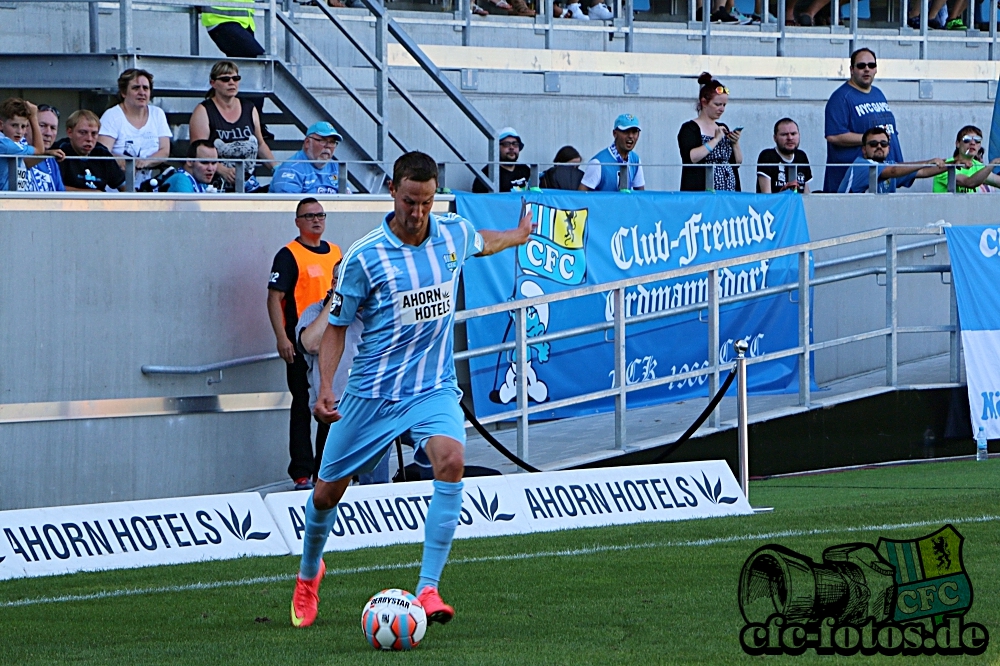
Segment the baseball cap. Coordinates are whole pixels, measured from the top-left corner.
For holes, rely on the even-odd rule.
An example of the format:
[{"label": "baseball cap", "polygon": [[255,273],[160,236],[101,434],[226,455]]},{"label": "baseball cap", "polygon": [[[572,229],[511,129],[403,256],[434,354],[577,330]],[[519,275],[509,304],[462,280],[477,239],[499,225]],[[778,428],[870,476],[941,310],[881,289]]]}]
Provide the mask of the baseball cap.
[{"label": "baseball cap", "polygon": [[501,129],[499,134],[498,141],[501,141],[507,138],[511,137],[516,138],[521,142],[521,138],[518,133],[514,128],[510,127],[506,127]]},{"label": "baseball cap", "polygon": [[322,137],[334,137],[339,141],[343,140],[341,135],[336,130],[331,123],[324,121],[320,121],[309,126],[306,132],[306,136],[315,135]]},{"label": "baseball cap", "polygon": [[632,114],[621,114],[616,118],[614,128],[618,130],[625,130],[633,128],[642,130],[641,129],[638,118]]}]

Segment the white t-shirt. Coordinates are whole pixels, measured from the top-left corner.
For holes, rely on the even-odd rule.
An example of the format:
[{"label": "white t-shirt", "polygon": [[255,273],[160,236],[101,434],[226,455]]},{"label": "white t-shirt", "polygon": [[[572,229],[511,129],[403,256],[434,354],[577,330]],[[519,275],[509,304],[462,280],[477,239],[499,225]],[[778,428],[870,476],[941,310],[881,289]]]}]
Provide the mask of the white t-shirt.
[{"label": "white t-shirt", "polygon": [[[120,105],[115,105],[104,113],[101,118],[100,135],[110,137],[115,141],[111,150],[112,154],[141,158],[146,158],[156,153],[159,149],[159,138],[172,136],[165,114],[158,106],[148,105],[148,115],[146,124],[141,128],[135,128],[126,118]],[[136,171],[136,186],[151,177],[151,172],[147,170]]]}]

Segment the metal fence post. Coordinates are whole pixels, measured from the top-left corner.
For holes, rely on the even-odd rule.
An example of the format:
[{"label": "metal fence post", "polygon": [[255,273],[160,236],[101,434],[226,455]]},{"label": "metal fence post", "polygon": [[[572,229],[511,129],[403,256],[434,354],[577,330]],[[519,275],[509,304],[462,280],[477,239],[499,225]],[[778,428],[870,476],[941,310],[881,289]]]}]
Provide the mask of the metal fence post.
[{"label": "metal fence post", "polygon": [[778,0],[777,12],[778,28],[778,35],[776,45],[776,55],[782,58],[785,54],[786,13],[787,9],[786,5],[787,0]]},{"label": "metal fence post", "polygon": [[517,431],[517,456],[523,460],[528,461],[529,453],[529,436],[528,399],[526,373],[527,345],[526,322],[526,309],[522,306],[515,311],[516,337],[516,395],[518,412]]},{"label": "metal fence post", "polygon": [[920,38],[919,47],[919,59],[925,59],[928,57],[928,24],[929,0],[921,0]]},{"label": "metal fence post", "polygon": [[738,340],[734,345],[737,355],[736,363],[737,375],[737,414],[738,436],[738,454],[739,480],[741,488],[748,501],[749,481],[748,421],[746,355],[748,344],[743,340]]},{"label": "metal fence post", "polygon": [[878,194],[878,171],[877,166],[871,165],[869,168],[869,182],[868,193],[874,194]]},{"label": "metal fence post", "polygon": [[947,165],[947,191],[951,193],[955,193],[956,191],[957,180],[956,175],[956,165],[954,163]]},{"label": "metal fence post", "polygon": [[381,121],[377,127],[376,158],[384,168],[389,140],[388,135],[388,96],[389,92],[387,47],[388,43],[388,24],[384,0],[378,0],[379,11],[376,15],[375,38],[375,58],[380,62],[380,67],[376,74],[375,84],[377,103],[377,112]]},{"label": "metal fence post", "polygon": [[703,0],[702,13],[702,29],[703,33],[702,38],[702,55],[711,55],[711,23],[710,16],[711,12],[710,3],[708,0]]},{"label": "metal fence post", "polygon": [[89,53],[100,53],[100,34],[98,2],[89,2],[88,7],[89,39]]},{"label": "metal fence post", "polygon": [[618,166],[618,190],[620,191],[625,189],[629,189],[629,180],[628,165],[624,164]]},{"label": "metal fence post", "polygon": [[626,357],[625,320],[625,291],[623,287],[613,291],[614,307],[615,377],[616,386],[618,390],[615,396],[615,449],[620,450],[624,449],[627,440],[626,421],[626,394],[627,380]]},{"label": "metal fence post", "polygon": [[795,183],[795,191],[798,192],[798,166],[794,164],[790,164],[785,167],[786,171],[786,180],[785,178],[786,185],[789,183]]},{"label": "metal fence post", "polygon": [[632,52],[634,49],[634,38],[633,34],[634,24],[634,19],[633,0],[625,0],[624,5],[624,10],[626,13],[626,22],[627,32],[625,38],[625,52]]},{"label": "metal fence post", "polygon": [[273,58],[277,58],[277,5],[276,0],[269,0],[269,5],[265,10],[264,33],[265,43],[266,55]]},{"label": "metal fence post", "polygon": [[530,172],[529,175],[529,187],[534,188],[538,188],[540,180],[539,171],[539,164],[533,163],[529,165]]},{"label": "metal fence post", "polygon": [[189,8],[189,39],[190,55],[195,56],[200,55],[200,9],[197,5]]},{"label": "metal fence post", "polygon": [[960,380],[960,326],[955,288],[953,278],[950,285],[950,324],[953,329],[949,335],[949,381],[957,384]]},{"label": "metal fence post", "polygon": [[125,181],[125,192],[135,192],[135,179],[136,171],[134,158],[126,158],[125,169],[126,180]]},{"label": "metal fence post", "polygon": [[[850,0],[850,17],[849,19],[851,35],[849,53],[853,53],[857,47],[858,35],[858,0]],[[837,19],[839,23],[839,15]]]},{"label": "metal fence post", "polygon": [[886,236],[886,327],[890,329],[886,339],[886,386],[897,386],[897,354],[898,350],[897,321],[897,240],[895,235],[890,232]]},{"label": "metal fence post", "polygon": [[990,36],[989,51],[989,60],[996,60],[998,55],[997,48],[997,33],[998,7],[996,2],[991,2],[989,16],[990,25],[989,32]]},{"label": "metal fence post", "polygon": [[715,164],[708,164],[706,168],[705,185],[705,192],[714,192],[715,190],[714,184],[715,184]]},{"label": "metal fence post", "polygon": [[811,368],[810,329],[811,311],[809,271],[809,252],[801,252],[798,259],[798,282],[799,306],[798,310],[799,346],[803,349],[799,359],[799,405],[808,406],[811,402]]},{"label": "metal fence post", "polygon": [[245,193],[246,169],[244,160],[241,159],[236,162],[235,167],[234,188],[236,193]]},{"label": "metal fence post", "polygon": [[349,164],[346,162],[340,162],[338,165],[338,194],[349,194]]},{"label": "metal fence post", "polygon": [[120,38],[120,52],[125,53],[130,53],[133,48],[133,25],[132,0],[119,0]]},{"label": "metal fence post", "polygon": [[[719,357],[719,309],[718,272],[714,270],[707,273],[708,321],[708,361],[712,372],[708,375],[709,385],[708,390],[709,398],[713,397],[719,388],[720,382]],[[709,416],[708,422],[710,427],[719,427],[719,411],[717,407]]]},{"label": "metal fence post", "polygon": [[446,183],[447,164],[444,162],[438,162],[437,165],[438,171],[438,175],[437,179],[438,189],[443,191],[447,188]]}]

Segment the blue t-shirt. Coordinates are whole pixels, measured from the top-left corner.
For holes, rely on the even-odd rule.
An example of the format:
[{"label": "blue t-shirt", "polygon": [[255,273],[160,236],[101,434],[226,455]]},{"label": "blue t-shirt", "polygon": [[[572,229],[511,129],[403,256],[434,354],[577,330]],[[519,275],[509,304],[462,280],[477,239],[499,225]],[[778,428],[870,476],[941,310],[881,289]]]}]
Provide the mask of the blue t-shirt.
[{"label": "blue t-shirt", "polygon": [[[875,166],[879,177],[886,167],[894,162],[890,160],[880,163],[859,156],[851,166],[846,169],[845,174],[837,190],[840,193],[863,193],[869,191],[870,166]],[[897,179],[878,180],[877,193],[895,193],[897,186]],[[907,177],[912,183],[912,178]]]},{"label": "blue t-shirt", "polygon": [[[302,194],[306,193],[333,194],[339,192],[339,166],[336,162],[331,160],[318,170],[311,162],[293,161],[282,163],[273,174],[272,180],[269,191],[273,193],[293,193]],[[290,160],[309,160],[304,152],[300,150],[292,156]]]},{"label": "blue t-shirt", "polygon": [[5,136],[0,135],[0,191],[6,191],[10,189],[8,183],[8,160],[3,158],[9,156],[21,156],[34,154],[34,147],[29,145],[23,145],[15,142]]},{"label": "blue t-shirt", "polygon": [[27,171],[29,191],[42,192],[63,192],[65,189],[58,163],[55,158],[48,158]]},{"label": "blue t-shirt", "polygon": [[[845,82],[832,94],[825,107],[825,136],[834,136],[850,132],[861,134],[872,127],[879,126],[885,128],[889,135],[890,144],[886,162],[900,163],[904,161],[899,141],[896,121],[886,99],[878,87],[872,86],[869,93],[864,93]],[[847,166],[828,166],[832,164],[851,164],[862,155],[862,147],[840,147],[827,142],[827,163],[823,191],[828,192],[836,191],[848,170]],[[898,186],[912,186],[913,178],[899,179]]]},{"label": "blue t-shirt", "polygon": [[361,341],[351,369],[346,392],[359,397],[399,400],[437,388],[457,386],[453,355],[453,325],[456,291],[462,266],[467,258],[482,251],[484,246],[482,237],[468,220],[454,214],[430,215],[428,238],[419,246],[404,244],[390,229],[391,212],[380,226],[352,245],[343,259],[329,319],[332,325],[349,326],[358,315],[363,323]]},{"label": "blue t-shirt", "polygon": [[[182,169],[179,169],[164,182],[169,192],[190,193],[202,193],[209,192],[206,185],[199,182],[190,174]],[[215,192],[214,188],[210,191]]]}]

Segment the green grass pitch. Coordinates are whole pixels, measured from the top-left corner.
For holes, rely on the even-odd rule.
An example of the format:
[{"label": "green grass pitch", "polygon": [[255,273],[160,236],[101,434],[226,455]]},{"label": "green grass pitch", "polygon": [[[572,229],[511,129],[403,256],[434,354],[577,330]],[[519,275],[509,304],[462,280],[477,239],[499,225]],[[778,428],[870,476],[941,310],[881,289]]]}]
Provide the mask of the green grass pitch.
[{"label": "green grass pitch", "polygon": [[[263,558],[0,582],[0,664],[717,664],[760,663],[761,657],[744,656],[737,641],[742,622],[737,603],[738,576],[745,559],[762,544],[779,543],[818,560],[824,548],[846,542],[924,536],[950,520],[965,538],[964,562],[974,587],[974,602],[967,619],[986,625],[992,641],[985,655],[919,657],[921,664],[1000,663],[1000,460],[935,463],[755,482],[751,488],[751,503],[776,507],[773,513],[745,517],[579,530],[505,538],[456,541],[441,587],[444,598],[457,607],[457,618],[447,626],[432,625],[420,647],[409,653],[377,653],[366,644],[360,630],[360,609],[371,594],[385,587],[414,588],[419,544],[325,555],[329,572],[321,589],[320,617],[312,628],[291,628],[288,615],[297,557]],[[795,664],[826,662],[899,663],[907,657],[821,657],[810,651],[801,656],[767,657]]]}]

